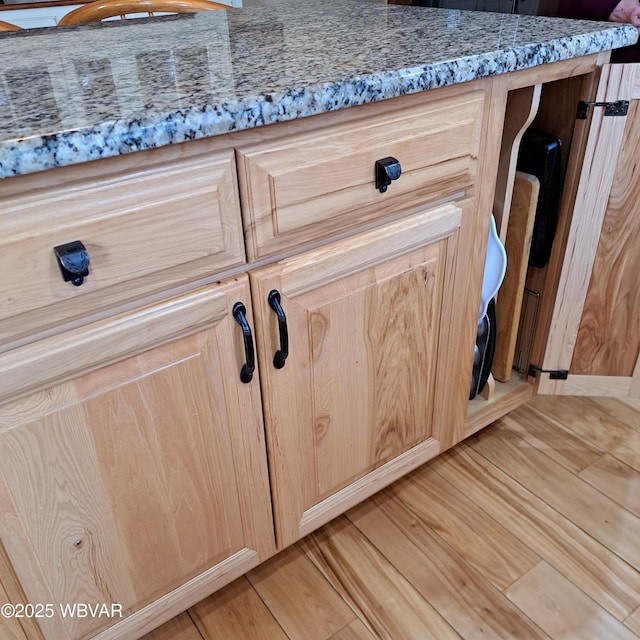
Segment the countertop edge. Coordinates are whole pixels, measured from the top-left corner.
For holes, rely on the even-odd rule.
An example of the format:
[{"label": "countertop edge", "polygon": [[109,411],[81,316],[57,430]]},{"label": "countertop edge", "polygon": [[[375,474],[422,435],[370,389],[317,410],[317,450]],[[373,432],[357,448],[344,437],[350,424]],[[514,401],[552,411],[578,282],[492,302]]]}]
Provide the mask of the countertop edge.
[{"label": "countertop edge", "polygon": [[637,36],[636,30],[627,24],[578,36],[571,36],[410,68],[403,68],[306,87],[293,87],[283,92],[267,94],[190,109],[183,109],[159,114],[154,117],[106,122],[98,126],[9,141],[0,144],[0,178],[6,178],[169,145],[296,119],[410,94],[584,56],[633,44]]}]

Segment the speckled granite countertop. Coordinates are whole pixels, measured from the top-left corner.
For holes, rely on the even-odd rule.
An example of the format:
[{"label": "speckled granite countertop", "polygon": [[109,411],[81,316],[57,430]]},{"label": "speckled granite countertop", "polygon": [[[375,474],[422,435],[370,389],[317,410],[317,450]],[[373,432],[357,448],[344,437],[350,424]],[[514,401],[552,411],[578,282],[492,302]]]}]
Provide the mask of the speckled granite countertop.
[{"label": "speckled granite countertop", "polygon": [[306,116],[633,44],[638,34],[632,26],[561,19],[374,4],[352,0],[299,1],[268,6],[185,15],[0,34],[0,177],[8,177]]}]

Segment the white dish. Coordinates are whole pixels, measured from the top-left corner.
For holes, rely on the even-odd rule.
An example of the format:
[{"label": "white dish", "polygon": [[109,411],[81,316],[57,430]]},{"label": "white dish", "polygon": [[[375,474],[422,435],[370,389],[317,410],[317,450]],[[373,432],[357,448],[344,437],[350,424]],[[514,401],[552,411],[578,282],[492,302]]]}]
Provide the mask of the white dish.
[{"label": "white dish", "polygon": [[494,216],[491,214],[490,226],[482,288],[480,310],[478,318],[479,323],[485,315],[489,302],[496,294],[502,283],[506,270],[507,258],[505,249],[498,235]]}]

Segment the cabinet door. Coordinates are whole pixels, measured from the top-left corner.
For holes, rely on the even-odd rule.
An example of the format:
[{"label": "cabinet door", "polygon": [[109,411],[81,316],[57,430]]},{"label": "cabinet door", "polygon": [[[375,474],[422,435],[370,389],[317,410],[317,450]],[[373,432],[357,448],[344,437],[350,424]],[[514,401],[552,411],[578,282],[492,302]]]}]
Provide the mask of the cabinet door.
[{"label": "cabinet door", "polygon": [[[41,386],[51,374],[67,380],[8,402],[0,407],[0,523],[3,545],[30,603],[53,603],[55,615],[38,619],[46,639],[136,638],[250,569],[274,551],[274,544],[258,377],[244,385],[239,378],[245,354],[240,327],[231,314],[234,303],[241,300],[251,314],[248,278],[209,288],[9,352],[0,361],[0,378]],[[79,604],[108,605],[100,616],[63,615],[59,606]]]},{"label": "cabinet door", "polygon": [[[251,273],[258,340],[277,539],[280,547],[288,545],[441,451],[441,429],[456,431],[463,419],[468,394],[473,346],[472,339],[463,365],[448,357],[446,333],[454,332],[456,339],[463,339],[457,322],[475,325],[477,318],[462,318],[457,305],[467,302],[452,295],[456,266],[462,269],[457,252],[461,221],[471,213],[451,204],[398,221]],[[289,354],[282,369],[274,365],[274,353],[280,346],[278,318],[266,300],[273,289],[279,292],[287,323]],[[458,385],[455,395],[444,398],[449,380]]]},{"label": "cabinet door", "polygon": [[583,164],[580,171],[572,220],[542,365],[544,370],[568,370],[568,380],[550,380],[548,374],[543,374],[538,391],[544,393],[583,395],[640,396],[640,289],[637,282],[640,269],[640,218],[638,214],[640,154],[640,64],[604,66],[597,97],[598,101],[630,100],[628,116],[606,116],[603,107],[594,107]]}]

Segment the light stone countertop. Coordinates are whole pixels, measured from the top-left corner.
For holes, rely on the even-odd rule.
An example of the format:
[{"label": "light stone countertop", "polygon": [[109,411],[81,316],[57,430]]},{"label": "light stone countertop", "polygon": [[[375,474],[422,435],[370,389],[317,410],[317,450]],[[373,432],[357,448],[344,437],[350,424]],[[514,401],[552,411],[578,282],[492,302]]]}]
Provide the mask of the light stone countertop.
[{"label": "light stone countertop", "polygon": [[360,0],[339,0],[280,2],[270,0],[272,6],[236,9],[0,34],[0,178],[8,177],[312,115],[630,45],[637,40],[637,30],[627,25],[524,16],[377,4]]}]

